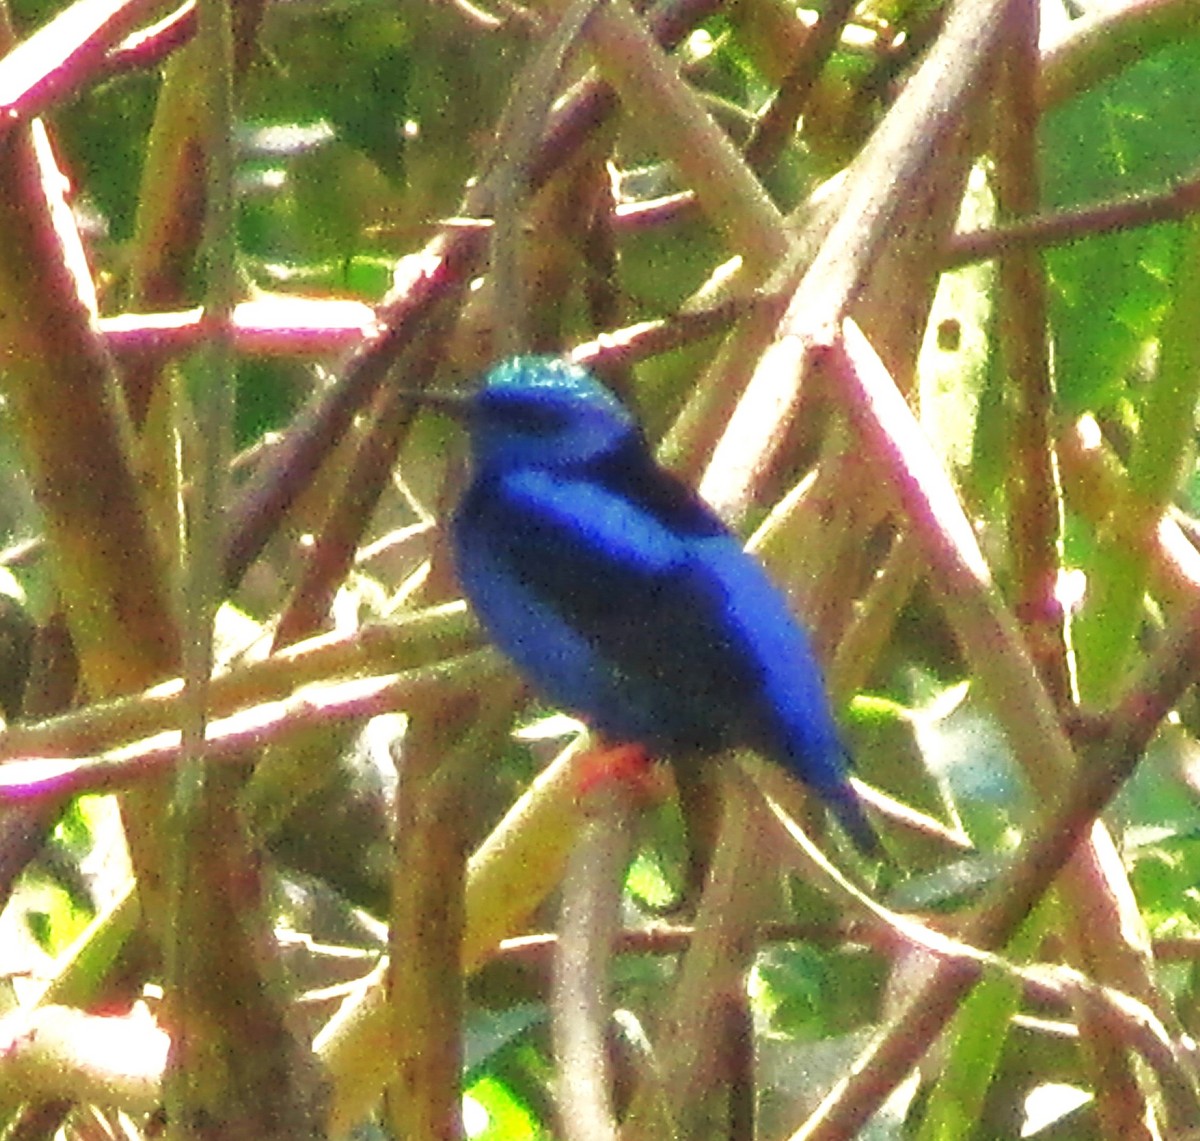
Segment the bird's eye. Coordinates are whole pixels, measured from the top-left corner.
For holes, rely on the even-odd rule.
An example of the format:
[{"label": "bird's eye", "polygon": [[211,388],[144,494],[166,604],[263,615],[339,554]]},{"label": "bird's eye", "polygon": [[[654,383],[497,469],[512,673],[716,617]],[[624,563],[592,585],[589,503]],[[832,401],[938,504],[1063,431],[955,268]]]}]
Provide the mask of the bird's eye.
[{"label": "bird's eye", "polygon": [[505,410],[505,419],[510,429],[525,434],[537,435],[559,431],[567,425],[567,419],[562,409],[545,405],[525,405],[511,407]]}]

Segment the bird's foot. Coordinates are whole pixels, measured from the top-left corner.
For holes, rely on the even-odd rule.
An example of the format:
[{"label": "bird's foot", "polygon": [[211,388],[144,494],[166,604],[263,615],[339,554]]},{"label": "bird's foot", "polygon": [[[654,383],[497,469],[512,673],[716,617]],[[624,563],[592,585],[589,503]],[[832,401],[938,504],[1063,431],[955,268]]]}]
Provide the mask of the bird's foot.
[{"label": "bird's foot", "polygon": [[639,802],[647,804],[659,803],[671,793],[669,766],[657,764],[642,746],[634,744],[604,744],[588,750],[577,759],[578,787],[579,797],[587,797],[602,789],[615,785]]}]

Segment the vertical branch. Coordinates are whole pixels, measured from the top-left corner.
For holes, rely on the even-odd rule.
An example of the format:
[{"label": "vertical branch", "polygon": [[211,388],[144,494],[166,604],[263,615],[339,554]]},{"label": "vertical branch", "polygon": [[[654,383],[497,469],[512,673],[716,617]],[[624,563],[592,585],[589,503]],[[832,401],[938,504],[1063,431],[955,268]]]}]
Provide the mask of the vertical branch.
[{"label": "vertical branch", "polygon": [[559,1087],[560,1115],[568,1141],[617,1141],[618,1134],[612,1098],[612,1080],[607,1038],[609,1016],[607,977],[614,939],[619,926],[622,879],[633,845],[631,804],[620,788],[599,790],[568,864],[564,882],[558,946],[553,977],[553,1036]]},{"label": "vertical branch", "polygon": [[855,0],[832,0],[824,5],[817,25],[807,35],[769,104],[758,117],[753,133],[745,148],[745,160],[753,170],[760,172],[773,165],[807,107],[810,97],[823,68],[836,48],[841,34],[855,7]]},{"label": "vertical branch", "polygon": [[[41,511],[51,571],[87,690],[96,700],[136,690],[175,673],[180,646],[165,567],[135,471],[133,436],[111,361],[94,328],[95,292],[79,235],[62,193],[66,180],[56,165],[42,123],[12,123],[0,139],[0,329],[1,380],[10,426],[24,453],[26,471]],[[160,933],[165,910],[163,855],[155,831],[159,801],[153,793],[128,795],[123,805],[129,847],[149,921]]]},{"label": "vertical branch", "polygon": [[1195,315],[1200,304],[1200,224],[1194,216],[1179,226],[1171,304],[1161,326],[1158,366],[1143,405],[1129,465],[1129,494],[1125,510],[1111,520],[1110,539],[1099,551],[1100,562],[1090,584],[1088,601],[1079,622],[1079,668],[1084,698],[1102,702],[1115,691],[1130,663],[1130,652],[1136,640],[1156,536],[1179,483],[1192,436],[1193,418],[1200,390],[1200,349],[1195,338]]},{"label": "vertical branch", "polygon": [[[207,162],[203,256],[205,271],[204,345],[197,363],[194,439],[185,451],[191,479],[185,517],[183,693],[181,704],[182,739],[187,758],[179,769],[171,805],[170,923],[166,938],[166,1011],[172,1039],[164,1085],[170,1135],[181,1140],[225,1137],[240,1130],[266,1141],[286,1137],[298,1141],[319,1135],[323,1092],[309,1048],[292,1035],[276,982],[275,946],[263,906],[264,890],[257,853],[252,848],[238,808],[242,776],[229,766],[206,773],[205,747],[215,619],[224,589],[225,512],[228,501],[236,363],[231,326],[237,288],[234,219],[234,36],[232,0],[205,0],[200,9],[200,57],[204,64],[202,139]],[[187,417],[186,400],[178,416]]]},{"label": "vertical branch", "polygon": [[178,646],[159,554],[139,489],[132,456],[133,440],[110,360],[91,323],[94,294],[80,240],[61,190],[66,181],[56,166],[41,123],[13,125],[0,140],[0,292],[0,357],[4,359],[3,386],[14,431],[23,448],[29,477],[41,510],[55,577],[89,691],[98,698],[137,689],[174,671]]},{"label": "vertical branch", "polygon": [[[1016,248],[1000,258],[998,267],[1000,344],[1009,380],[1006,391],[1010,392],[1008,516],[1015,608],[1035,664],[1055,704],[1064,710],[1072,698],[1064,616],[1055,591],[1060,563],[1061,505],[1052,437],[1053,396],[1046,331],[1046,284],[1039,251]],[[1036,99],[1039,21],[1036,3],[1020,0],[1010,6],[1006,19],[1009,40],[1004,53],[1002,99],[997,101],[994,119],[996,163],[995,184],[1001,222],[1037,213],[1040,193],[1037,145],[1038,109]]]},{"label": "vertical branch", "polygon": [[[170,850],[169,915],[164,952],[166,989],[172,1013],[172,1060],[163,1079],[169,1136],[180,1141],[194,1136],[192,1121],[204,1102],[202,1066],[205,1034],[199,1028],[208,940],[198,938],[204,909],[200,900],[212,873],[200,852],[206,822],[204,748],[222,534],[221,518],[228,465],[233,359],[230,320],[233,306],[232,213],[232,38],[229,0],[204,0],[199,9],[199,46],[207,63],[202,104],[207,106],[207,156],[205,242],[207,276],[204,321],[205,345],[199,358],[203,382],[195,403],[195,429],[183,456],[191,490],[183,511],[183,627],[181,729],[185,758],[177,771],[170,809],[173,836]],[[177,421],[188,416],[185,399],[177,411]]]},{"label": "vertical branch", "polygon": [[640,119],[653,118],[647,129],[682,176],[692,185],[704,211],[726,238],[731,250],[746,259],[755,278],[765,277],[789,251],[790,242],[782,216],[726,134],[718,128],[693,91],[680,77],[677,67],[656,42],[627,0],[612,0],[598,14],[592,28],[592,44],[601,71],[617,90],[626,113]]},{"label": "vertical branch", "polygon": [[740,1003],[754,951],[755,922],[758,917],[764,880],[761,863],[761,825],[751,785],[732,764],[721,771],[723,811],[715,854],[695,920],[695,934],[682,963],[675,989],[661,1025],[658,1072],[646,1074],[627,1116],[624,1135],[629,1141],[673,1135],[700,1135],[710,1123],[727,1055],[723,1036],[737,1024],[729,1009]]},{"label": "vertical branch", "polygon": [[[205,232],[206,298],[203,320],[205,344],[199,360],[203,383],[195,402],[196,431],[184,459],[189,469],[190,495],[185,507],[184,615],[182,741],[189,760],[180,770],[174,808],[181,824],[191,820],[203,794],[202,758],[213,647],[213,623],[220,598],[222,551],[224,544],[223,510],[228,494],[231,453],[235,366],[231,321],[235,302],[236,274],[233,228],[233,135],[232,34],[230,0],[205,0],[200,9],[200,39],[208,66],[208,155]],[[184,882],[173,885],[177,895],[185,890]],[[187,852],[187,843],[179,843],[176,852]],[[175,930],[173,943],[183,937]]]},{"label": "vertical branch", "polygon": [[517,77],[497,135],[497,161],[490,181],[493,192],[493,225],[491,250],[496,320],[495,355],[508,357],[528,348],[524,279],[521,267],[521,206],[528,189],[530,162],[539,142],[565,68],[600,0],[571,0],[555,27],[527,67]]},{"label": "vertical branch", "polygon": [[[559,884],[581,826],[578,764],[584,740],[580,737],[547,766],[467,863],[460,965],[465,973],[477,971],[503,937],[526,928],[535,911]],[[377,1102],[379,1092],[395,1074],[394,1034],[402,1030],[407,1034],[412,1022],[401,1023],[403,1007],[392,1010],[391,999],[397,992],[395,979],[391,978],[391,993],[385,996],[385,980],[395,972],[387,962],[365,979],[361,988],[317,1036],[313,1047],[326,1066],[333,1086],[326,1134],[341,1138]],[[406,946],[415,935],[400,935],[401,907],[409,908],[411,930],[420,931],[420,901],[402,901],[399,892],[416,890],[416,872],[410,865],[398,863],[393,892],[393,947]],[[398,828],[397,834],[420,860],[435,859],[419,830]],[[425,999],[418,962],[402,981]],[[444,887],[440,868],[435,868],[437,892],[429,905],[438,906]],[[420,1049],[420,1041],[406,1038],[408,1050]],[[413,812],[413,802],[400,802],[401,811]],[[445,965],[433,956],[435,967]]]},{"label": "vertical branch", "polygon": [[432,703],[408,724],[398,771],[387,979],[390,1022],[390,1049],[384,1040],[381,1057],[368,1060],[367,1067],[381,1067],[389,1084],[388,1117],[394,1135],[418,1141],[457,1141],[464,1131],[461,1117],[463,970],[471,951],[463,939],[469,916],[467,886],[472,778],[481,757],[497,749],[499,734],[511,724],[513,687],[504,683],[488,687],[486,701],[478,693],[452,695]]},{"label": "vertical branch", "polygon": [[[393,1066],[388,1098],[388,1117],[395,1136],[420,1141],[454,1141],[461,1137],[462,989],[460,966],[466,857],[462,797],[463,781],[449,776],[443,763],[452,726],[463,716],[462,700],[426,712],[405,734],[397,784],[388,979],[391,1020],[391,1042],[387,1059]],[[458,743],[456,752],[478,744],[477,736]]]}]

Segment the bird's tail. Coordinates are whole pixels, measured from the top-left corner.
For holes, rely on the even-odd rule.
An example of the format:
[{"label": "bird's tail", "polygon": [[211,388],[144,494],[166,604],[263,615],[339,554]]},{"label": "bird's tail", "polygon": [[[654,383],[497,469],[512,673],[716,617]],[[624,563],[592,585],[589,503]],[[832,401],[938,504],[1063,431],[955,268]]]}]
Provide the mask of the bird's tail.
[{"label": "bird's tail", "polygon": [[849,781],[844,780],[833,788],[820,789],[821,793],[843,829],[861,852],[870,858],[880,858],[885,854],[877,834],[865,815],[862,801]]},{"label": "bird's tail", "polygon": [[[828,734],[805,737],[798,733],[789,738],[790,749],[780,750],[787,759],[786,768],[825,803],[856,847],[866,856],[880,859],[885,853],[877,834],[867,818],[862,800],[850,779],[849,773],[853,766],[852,758],[834,730],[830,718]],[[811,721],[803,727],[813,729]]]}]

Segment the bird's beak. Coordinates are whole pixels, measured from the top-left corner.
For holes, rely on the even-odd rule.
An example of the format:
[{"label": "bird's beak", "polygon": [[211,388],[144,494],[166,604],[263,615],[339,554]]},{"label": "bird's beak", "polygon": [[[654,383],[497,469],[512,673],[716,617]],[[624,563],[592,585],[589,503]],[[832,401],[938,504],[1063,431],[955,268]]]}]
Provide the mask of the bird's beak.
[{"label": "bird's beak", "polygon": [[398,389],[396,394],[408,399],[418,406],[434,409],[456,420],[465,421],[471,416],[472,396],[466,392],[440,391],[425,391]]}]

